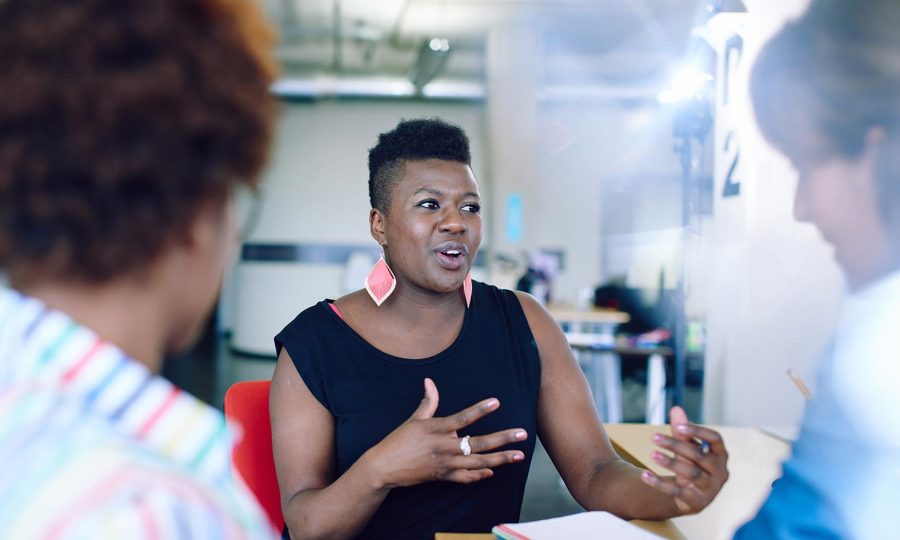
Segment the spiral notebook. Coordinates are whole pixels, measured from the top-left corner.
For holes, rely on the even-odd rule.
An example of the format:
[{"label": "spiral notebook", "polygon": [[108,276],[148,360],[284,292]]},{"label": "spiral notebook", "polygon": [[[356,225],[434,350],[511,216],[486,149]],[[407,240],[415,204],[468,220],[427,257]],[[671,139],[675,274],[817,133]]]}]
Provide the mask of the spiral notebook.
[{"label": "spiral notebook", "polygon": [[606,512],[593,511],[595,512],[584,512],[568,516],[537,521],[513,524],[504,524],[496,526],[492,529],[492,533],[501,540],[537,540],[584,539],[648,540],[657,540],[661,538]]}]

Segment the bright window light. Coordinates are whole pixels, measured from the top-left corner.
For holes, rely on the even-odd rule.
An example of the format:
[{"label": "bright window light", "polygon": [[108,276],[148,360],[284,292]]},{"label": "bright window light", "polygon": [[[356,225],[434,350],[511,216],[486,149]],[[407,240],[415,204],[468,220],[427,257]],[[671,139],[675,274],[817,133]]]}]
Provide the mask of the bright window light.
[{"label": "bright window light", "polygon": [[708,73],[703,72],[695,68],[685,68],[675,74],[667,88],[663,90],[658,94],[657,98],[660,103],[669,104],[698,98],[702,96],[706,88],[713,80],[713,76]]}]

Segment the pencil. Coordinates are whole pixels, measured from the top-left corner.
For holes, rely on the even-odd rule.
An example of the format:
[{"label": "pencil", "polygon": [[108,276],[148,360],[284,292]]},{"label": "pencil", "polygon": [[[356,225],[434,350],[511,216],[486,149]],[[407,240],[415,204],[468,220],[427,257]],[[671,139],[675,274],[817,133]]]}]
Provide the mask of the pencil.
[{"label": "pencil", "polygon": [[811,398],[812,394],[809,389],[805,384],[802,379],[797,372],[789,368],[787,370],[787,374],[792,380],[799,390],[807,400]]}]

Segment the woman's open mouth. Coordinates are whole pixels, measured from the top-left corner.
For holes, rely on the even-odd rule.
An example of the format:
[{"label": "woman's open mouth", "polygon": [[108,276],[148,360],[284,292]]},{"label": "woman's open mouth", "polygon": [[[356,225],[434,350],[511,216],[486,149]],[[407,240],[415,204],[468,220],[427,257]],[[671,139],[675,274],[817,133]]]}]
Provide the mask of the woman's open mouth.
[{"label": "woman's open mouth", "polygon": [[467,257],[467,248],[462,244],[456,243],[440,245],[434,252],[439,263],[443,267],[449,270],[457,270],[465,266]]}]

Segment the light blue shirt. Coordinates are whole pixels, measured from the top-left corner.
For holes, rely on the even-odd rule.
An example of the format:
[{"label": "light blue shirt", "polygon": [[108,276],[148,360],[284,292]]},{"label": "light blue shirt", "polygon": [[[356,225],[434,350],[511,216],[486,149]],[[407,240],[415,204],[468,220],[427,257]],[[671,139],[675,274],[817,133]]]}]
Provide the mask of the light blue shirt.
[{"label": "light blue shirt", "polygon": [[783,477],[773,483],[773,490],[756,517],[735,533],[738,539],[836,538],[847,539],[900,538],[900,382],[900,273],[895,273],[845,301],[832,352],[819,367],[817,394],[809,401],[799,435],[790,458],[784,465]]}]

